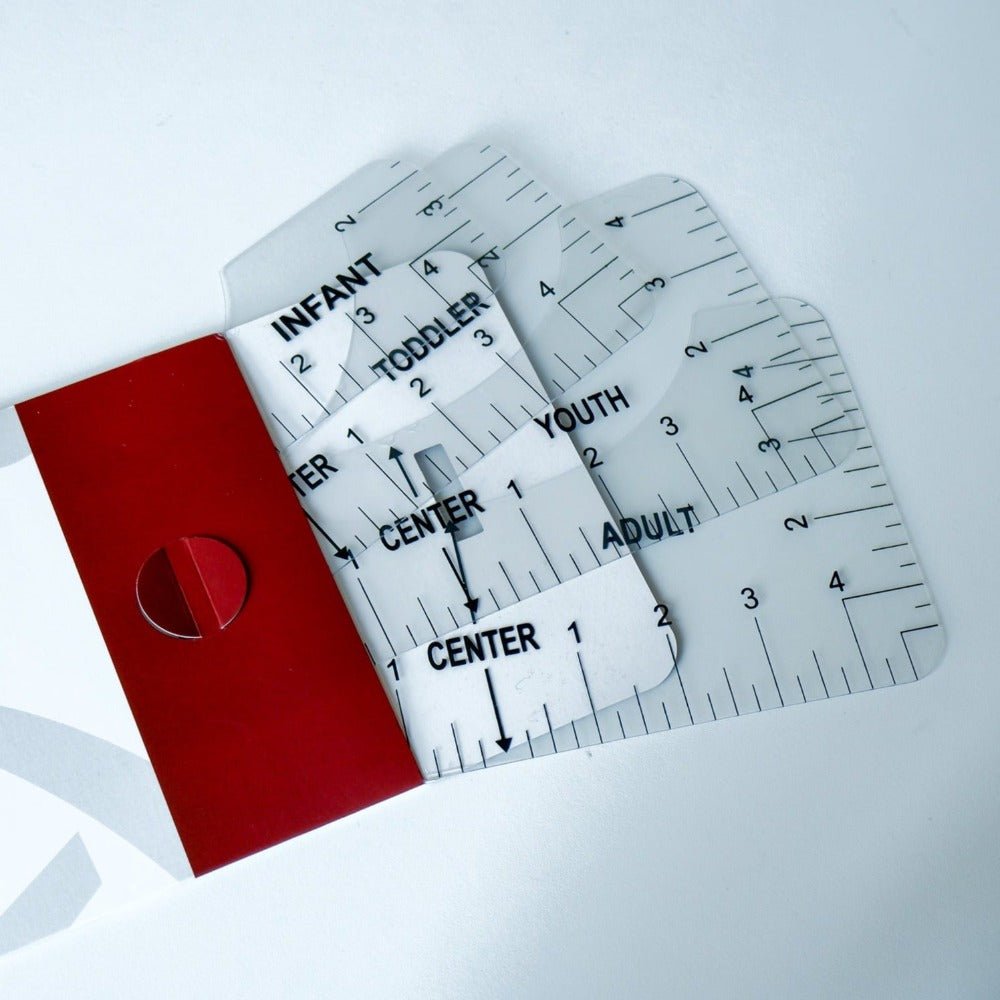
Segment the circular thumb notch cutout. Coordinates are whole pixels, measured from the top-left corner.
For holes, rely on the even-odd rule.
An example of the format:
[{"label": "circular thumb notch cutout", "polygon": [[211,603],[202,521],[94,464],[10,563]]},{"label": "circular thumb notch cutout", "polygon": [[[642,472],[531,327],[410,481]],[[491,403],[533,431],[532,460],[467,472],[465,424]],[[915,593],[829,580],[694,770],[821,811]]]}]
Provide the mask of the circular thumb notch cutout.
[{"label": "circular thumb notch cutout", "polygon": [[217,539],[200,536],[181,537],[155,551],[144,563],[138,575],[136,589],[139,607],[146,620],[159,631],[172,637],[192,639],[202,638],[220,632],[231,624],[243,608],[248,594],[248,576],[242,559],[230,545]]}]

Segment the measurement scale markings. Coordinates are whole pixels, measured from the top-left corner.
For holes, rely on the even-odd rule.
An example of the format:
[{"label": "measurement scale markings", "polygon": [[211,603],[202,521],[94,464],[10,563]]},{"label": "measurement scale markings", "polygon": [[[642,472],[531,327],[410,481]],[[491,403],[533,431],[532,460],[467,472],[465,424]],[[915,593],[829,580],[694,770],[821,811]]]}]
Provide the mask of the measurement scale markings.
[{"label": "measurement scale markings", "polygon": [[[772,449],[772,453],[775,454],[795,484],[797,484],[798,480],[791,469],[781,452],[780,445],[776,448]],[[769,431],[765,427],[756,412],[752,412],[752,415],[767,438],[770,440],[771,436]],[[777,486],[775,490],[777,493]]]},{"label": "measurement scale markings", "polygon": [[[676,203],[698,194],[694,189],[684,194],[655,205],[640,210],[629,216],[634,219],[644,215]],[[708,208],[706,204],[703,208]]]},{"label": "measurement scale markings", "polygon": [[704,262],[671,275],[670,278],[675,279],[703,268],[733,257],[738,255],[738,251],[733,251],[721,256]]},{"label": "measurement scale markings", "polygon": [[365,205],[357,210],[359,215],[411,178],[419,172],[416,168],[406,175],[399,181],[392,185]]},{"label": "measurement scale markings", "polygon": [[[822,380],[818,380],[800,388],[789,392],[776,398],[752,407],[752,412],[756,413],[757,411],[807,391],[823,384]],[[843,418],[843,414],[816,426],[821,427],[826,424],[834,422]],[[809,440],[805,438],[801,440]]]},{"label": "measurement scale markings", "polygon": [[322,408],[325,413],[329,416],[330,412],[322,402],[305,384],[290,367],[289,367],[282,361],[278,361],[281,366],[310,397]]},{"label": "measurement scale markings", "polygon": [[[578,526],[578,529],[594,559],[597,567],[601,566],[602,564],[593,547],[590,541],[587,537],[582,526]],[[617,551],[617,545],[616,547],[616,553]]]},{"label": "measurement scale markings", "polygon": [[757,616],[755,616],[754,620],[757,631],[777,693],[781,707],[785,707],[785,702],[778,682],[770,655],[763,637],[762,631]]},{"label": "measurement scale markings", "polygon": [[[577,650],[577,655],[578,663],[581,675],[597,730],[600,743],[603,744],[604,740],[600,724],[594,704],[591,692],[582,661],[582,654]],[[577,737],[578,746],[579,741]]]},{"label": "measurement scale markings", "polygon": [[[550,405],[550,400],[542,393],[537,390],[534,385],[511,365],[509,361],[498,352],[494,352],[499,360],[539,398],[546,405]],[[535,416],[531,412],[526,410],[529,417]]]},{"label": "measurement scale markings", "polygon": [[888,508],[895,506],[891,502],[871,506],[830,513],[821,515],[815,515],[814,519],[816,520],[841,516],[851,514],[864,512],[872,510]]},{"label": "measurement scale markings", "polygon": [[[792,359],[794,360],[771,363],[766,364],[761,367],[764,369],[770,369],[790,366],[791,365],[797,365],[802,363],[801,359]],[[837,354],[814,356],[810,358],[810,363],[823,360],[839,357]],[[836,376],[832,373],[827,377],[832,378]]]},{"label": "measurement scale markings", "polygon": [[637,687],[634,683],[633,688],[635,698],[639,711],[645,733],[649,735],[649,730],[645,715]]},{"label": "measurement scale markings", "polygon": [[572,373],[575,378],[580,379],[580,375],[556,352],[553,352],[553,356],[560,362]]},{"label": "measurement scale markings", "polygon": [[[376,460],[371,454],[366,452],[365,456],[400,493],[401,493],[408,503],[412,503],[411,497]],[[377,526],[372,522],[373,526]]]},{"label": "measurement scale markings", "polygon": [[566,305],[565,301],[618,260],[617,256],[609,260],[609,261],[557,301],[557,303],[562,310],[575,322],[597,343],[602,347],[609,356],[613,354],[612,350]]},{"label": "measurement scale markings", "polygon": [[558,753],[559,752],[547,704],[543,702],[542,706],[546,721],[554,753]]},{"label": "measurement scale markings", "polygon": [[[388,350],[381,346],[364,324],[359,323],[353,315],[347,314],[348,319],[358,332],[362,334],[382,355],[386,354]],[[342,364],[338,363],[338,367],[361,389],[371,385],[377,377],[372,372],[372,380],[368,382],[364,385],[348,372],[346,368]],[[356,295],[354,300],[357,301]]]},{"label": "measurement scale markings", "polygon": [[465,772],[464,762],[460,747],[454,721],[451,724],[451,730],[459,764],[461,773]]},{"label": "measurement scale markings", "polygon": [[500,561],[498,560],[497,564],[501,570],[509,585],[518,603],[521,599],[506,569]]},{"label": "measurement scale markings", "polygon": [[558,584],[562,582],[552,562],[541,543],[535,530],[531,524],[523,508],[518,509],[538,547],[546,561]]},{"label": "measurement scale markings", "polygon": [[709,502],[715,512],[716,516],[720,516],[720,512],[714,501],[709,493],[678,442],[676,444],[677,449],[693,475],[702,491],[705,495]]},{"label": "measurement scale markings", "polygon": [[803,347],[800,345],[777,355],[771,357],[769,360],[773,362],[803,350]]},{"label": "measurement scale markings", "polygon": [[296,439],[296,437],[278,416],[272,411],[269,413],[272,417],[282,428],[289,436],[292,440],[293,443]]},{"label": "measurement scale markings", "polygon": [[900,631],[899,635],[908,658],[914,675],[914,680],[919,680],[915,665],[908,647],[905,637],[908,634],[940,627],[941,626],[937,623],[914,627]]},{"label": "measurement scale markings", "polygon": [[755,322],[710,340],[710,343],[718,343],[729,338],[767,324],[777,319],[781,319],[780,314],[775,314],[764,319]]},{"label": "measurement scale markings", "polygon": [[395,656],[396,650],[383,624],[381,619],[376,610],[360,577],[356,577],[359,586],[368,604],[391,651]]},{"label": "measurement scale markings", "polygon": [[540,225],[557,212],[564,206],[558,204],[509,241],[500,248],[502,251],[506,251],[521,239]]},{"label": "measurement scale markings", "polygon": [[812,432],[808,435],[800,437],[788,439],[788,444],[814,440],[818,443],[821,438],[853,433],[866,429],[863,426],[859,425],[838,430],[819,433]]},{"label": "measurement scale markings", "polygon": [[450,418],[436,403],[431,402],[431,406],[471,445],[479,453],[480,457],[484,457],[485,453],[458,425],[455,421]]},{"label": "measurement scale markings", "polygon": [[734,460],[737,467],[747,484],[753,494],[755,500],[759,500],[760,498],[755,488],[738,461]]},{"label": "measurement scale markings", "polygon": [[[445,302],[449,302],[426,278],[415,266],[417,261],[431,253],[465,227],[471,224],[471,220],[467,219],[443,237],[416,254],[409,262],[410,268]],[[482,282],[488,286],[488,283]]]},{"label": "measurement scale markings", "polygon": [[740,717],[740,712],[733,690],[728,673],[724,666],[722,670],[726,683],[737,717]]},{"label": "measurement scale markings", "polygon": [[400,716],[401,723],[405,737],[408,743],[410,743],[410,738],[404,712],[402,706],[398,689],[397,687],[394,691]]},{"label": "measurement scale markings", "polygon": [[359,391],[365,387],[351,374],[343,364],[338,363],[338,366],[344,375],[346,375],[355,385]]},{"label": "measurement scale markings", "polygon": [[[682,694],[688,716],[691,724],[695,725],[693,716],[688,698],[681,674],[680,667],[677,663],[675,657],[673,674],[676,678]],[[664,705],[664,710],[666,715],[666,709]],[[669,717],[668,719],[668,729],[669,727]]]},{"label": "measurement scale markings", "polygon": [[[870,690],[874,690],[874,686],[870,671],[860,643],[852,620],[846,602],[847,599],[842,598],[842,606],[850,628],[856,646],[870,686]],[[846,672],[844,675],[846,683]],[[850,693],[850,687],[848,684],[848,689]]]},{"label": "measurement scale markings", "polygon": [[419,595],[416,599],[419,606],[427,621],[433,635],[438,635],[439,633],[433,624],[425,607]]}]

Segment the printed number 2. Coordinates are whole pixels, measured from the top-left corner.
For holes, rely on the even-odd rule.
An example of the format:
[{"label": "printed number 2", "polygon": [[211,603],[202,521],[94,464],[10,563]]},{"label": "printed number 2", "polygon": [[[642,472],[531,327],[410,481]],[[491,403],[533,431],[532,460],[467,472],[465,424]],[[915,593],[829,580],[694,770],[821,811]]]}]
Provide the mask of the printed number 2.
[{"label": "printed number 2", "polygon": [[411,388],[417,389],[419,397],[424,397],[430,394],[431,390],[425,384],[423,379],[419,377],[412,378],[409,384]]}]

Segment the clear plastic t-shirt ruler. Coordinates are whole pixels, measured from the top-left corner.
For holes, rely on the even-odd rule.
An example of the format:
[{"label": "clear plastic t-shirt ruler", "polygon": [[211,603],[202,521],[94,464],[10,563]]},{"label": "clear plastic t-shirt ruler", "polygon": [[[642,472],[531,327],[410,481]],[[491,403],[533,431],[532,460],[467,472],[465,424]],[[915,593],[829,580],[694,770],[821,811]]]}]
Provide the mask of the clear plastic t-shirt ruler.
[{"label": "clear plastic t-shirt ruler", "polygon": [[[366,166],[228,265],[223,272],[230,318],[253,317],[230,328],[227,335],[278,447],[295,440],[377,379],[379,372],[368,365],[397,347],[392,341],[380,347],[372,325],[374,314],[354,303],[357,290],[372,287],[391,266],[420,260],[418,272],[431,289],[436,285],[430,253],[449,249],[471,253],[471,221],[454,205],[441,212],[427,210],[429,180],[416,168],[401,161],[379,161]],[[358,224],[377,206],[380,218],[392,218],[392,225],[379,227],[377,243],[349,255],[342,232]],[[464,291],[485,300],[493,297],[493,287],[502,280],[503,263],[496,259],[476,268]],[[436,313],[453,304],[442,293]],[[420,353],[428,351],[427,343],[417,348]]]},{"label": "clear plastic t-shirt ruler", "polygon": [[[796,299],[779,299],[778,304],[789,326],[804,339],[798,358],[811,358],[828,383],[827,398],[839,400],[854,428],[850,453],[838,469],[756,502],[691,534],[685,532],[669,543],[642,547],[635,554],[648,580],[676,616],[682,652],[674,673],[657,689],[641,695],[641,713],[629,698],[606,712],[614,717],[619,736],[631,736],[901,684],[927,675],[941,659],[945,634],[876,450],[826,321],[814,308]],[[738,326],[746,305],[732,308],[731,325]],[[534,747],[536,755],[546,749],[545,739]]]},{"label": "clear plastic t-shirt ruler", "polygon": [[[828,398],[840,400],[852,426],[850,454],[839,468],[749,505],[694,532],[679,531],[636,549],[635,557],[659,602],[658,623],[679,626],[680,657],[663,682],[647,690],[639,688],[612,705],[598,700],[590,712],[566,725],[553,724],[548,712],[532,720],[524,739],[503,754],[463,755],[458,740],[440,718],[424,729],[418,712],[434,694],[426,679],[430,643],[399,656],[397,666],[408,685],[397,684],[397,693],[417,694],[409,722],[425,746],[433,745],[432,760],[437,773],[550,754],[589,743],[604,742],[901,684],[923,677],[939,663],[945,644],[944,630],[829,328],[818,311],[796,299],[776,300],[789,325],[803,334],[802,357],[810,357],[829,383]],[[601,669],[620,661],[628,632],[614,621],[600,638],[609,646],[592,656]],[[730,308],[729,324],[736,327],[752,303]],[[470,634],[468,625],[436,640],[439,646]],[[501,614],[529,608],[528,601]]]}]

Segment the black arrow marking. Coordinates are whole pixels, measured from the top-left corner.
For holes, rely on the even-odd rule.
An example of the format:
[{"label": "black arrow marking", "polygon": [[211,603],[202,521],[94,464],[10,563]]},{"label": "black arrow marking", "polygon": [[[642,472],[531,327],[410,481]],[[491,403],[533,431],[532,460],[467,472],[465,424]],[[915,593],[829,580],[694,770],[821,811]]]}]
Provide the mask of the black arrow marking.
[{"label": "black arrow marking", "polygon": [[505,734],[504,729],[491,677],[489,668],[485,668],[485,674],[490,696],[500,735],[500,739],[495,741],[498,746],[506,753],[510,747],[512,739]]},{"label": "black arrow marking", "polygon": [[390,446],[389,453],[389,459],[396,461],[398,466],[404,477],[414,497],[418,497],[418,492],[413,483],[402,461],[402,452],[394,447]]},{"label": "black arrow marking", "polygon": [[336,556],[342,560],[352,562],[357,570],[358,565],[350,548],[339,545],[315,519],[306,511],[304,511],[306,517],[313,526],[332,547]]},{"label": "black arrow marking", "polygon": [[470,613],[474,624],[480,601],[479,597],[472,597],[468,587],[464,565],[461,555],[457,533],[457,525],[452,521],[443,529],[451,536],[455,554],[455,561],[453,562],[446,549],[442,550],[466,597],[464,604]]}]

